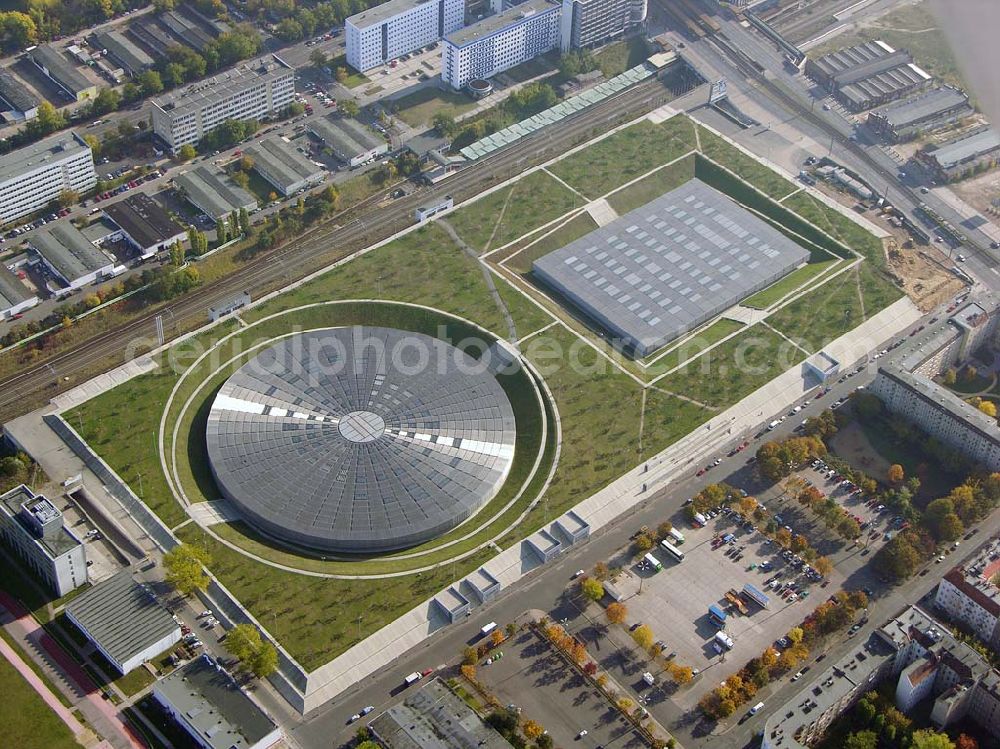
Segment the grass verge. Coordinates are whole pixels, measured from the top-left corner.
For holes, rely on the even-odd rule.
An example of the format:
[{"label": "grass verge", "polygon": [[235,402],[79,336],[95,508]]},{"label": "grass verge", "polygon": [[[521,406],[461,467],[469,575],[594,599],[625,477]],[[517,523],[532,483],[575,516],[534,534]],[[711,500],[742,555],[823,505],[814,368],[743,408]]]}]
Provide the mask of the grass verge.
[{"label": "grass verge", "polygon": [[775,283],[740,302],[744,306],[764,310],[816,279],[840,264],[840,260],[831,259],[826,261],[812,262],[796,269]]},{"label": "grass verge", "polygon": [[389,103],[400,119],[412,127],[420,127],[429,125],[434,115],[438,113],[448,114],[456,118],[476,107],[476,103],[464,94],[430,88],[423,88],[393,100]]},{"label": "grass verge", "polygon": [[3,726],[4,736],[3,745],[22,749],[80,749],[73,734],[63,721],[55,715],[39,695],[7,660],[0,658],[0,686],[2,686],[3,698],[0,702],[0,722]]}]

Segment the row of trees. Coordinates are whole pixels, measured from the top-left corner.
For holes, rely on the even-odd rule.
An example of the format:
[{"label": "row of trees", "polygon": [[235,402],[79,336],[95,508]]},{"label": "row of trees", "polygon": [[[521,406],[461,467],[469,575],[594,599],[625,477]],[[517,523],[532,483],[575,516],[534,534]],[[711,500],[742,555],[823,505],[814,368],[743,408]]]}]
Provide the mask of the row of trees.
[{"label": "row of trees", "polygon": [[800,504],[811,511],[825,526],[845,540],[854,539],[861,535],[861,529],[859,524],[847,511],[831,497],[824,495],[816,486],[806,486],[802,480],[794,477],[785,482],[786,489],[790,490]]},{"label": "row of trees", "polygon": [[432,124],[442,136],[452,140],[452,148],[457,150],[501,129],[555,105],[559,101],[555,91],[549,84],[537,82],[527,85],[512,94],[502,103],[472,120],[458,124],[450,114],[443,112],[437,113],[432,119]]},{"label": "row of trees", "polygon": [[766,442],[756,452],[757,468],[763,478],[776,482],[790,475],[797,467],[809,460],[824,457],[827,452],[825,444],[818,436],[791,437],[786,440]]},{"label": "row of trees", "polygon": [[853,622],[857,612],[868,605],[867,595],[860,591],[848,592],[840,591],[833,599],[821,603],[798,627],[794,627],[785,635],[791,645],[780,653],[770,645],[761,655],[748,661],[739,672],[702,697],[699,706],[703,713],[710,718],[719,719],[732,715],[739,707],[752,699],[757,692],[772,680],[796,668],[809,657],[809,653],[823,638]]}]

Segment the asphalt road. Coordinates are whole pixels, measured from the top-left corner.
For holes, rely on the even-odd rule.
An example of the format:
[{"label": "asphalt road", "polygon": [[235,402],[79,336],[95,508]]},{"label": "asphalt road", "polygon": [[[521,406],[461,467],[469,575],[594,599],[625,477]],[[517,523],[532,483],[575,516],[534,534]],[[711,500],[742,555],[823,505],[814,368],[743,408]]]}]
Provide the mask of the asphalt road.
[{"label": "asphalt road", "polygon": [[137,354],[136,341],[147,341],[152,346],[156,341],[155,318],[162,315],[168,337],[207,322],[207,309],[247,289],[254,298],[292,282],[410,226],[415,208],[448,193],[461,202],[494,183],[522,171],[537,160],[545,160],[569,148],[594,128],[620,122],[656,108],[672,97],[656,79],[640,84],[567,120],[559,129],[547,129],[453,174],[438,187],[417,190],[379,210],[376,216],[346,219],[386,196],[379,193],[365,204],[337,217],[283,246],[257,255],[231,275],[201,287],[171,303],[89,339],[0,380],[0,419],[8,420],[30,410],[60,391],[120,362],[124,350]]}]

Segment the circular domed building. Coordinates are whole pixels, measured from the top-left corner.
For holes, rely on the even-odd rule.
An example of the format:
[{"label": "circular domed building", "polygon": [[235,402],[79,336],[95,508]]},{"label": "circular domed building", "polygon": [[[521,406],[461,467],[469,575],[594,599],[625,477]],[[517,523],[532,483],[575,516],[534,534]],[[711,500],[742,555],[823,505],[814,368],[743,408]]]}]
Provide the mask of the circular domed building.
[{"label": "circular domed building", "polygon": [[358,326],[311,331],[285,338],[245,364],[227,380],[213,400],[205,435],[211,468],[220,490],[256,529],[283,542],[326,552],[363,553],[402,549],[433,539],[473,516],[500,490],[514,458],[515,420],[508,398],[494,375],[477,360],[437,338],[395,329]]}]

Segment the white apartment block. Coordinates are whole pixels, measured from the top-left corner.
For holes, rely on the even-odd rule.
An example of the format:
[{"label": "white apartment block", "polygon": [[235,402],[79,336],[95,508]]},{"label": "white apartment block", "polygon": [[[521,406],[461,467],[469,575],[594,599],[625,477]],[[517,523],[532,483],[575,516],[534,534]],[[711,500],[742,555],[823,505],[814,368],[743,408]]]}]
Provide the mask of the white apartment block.
[{"label": "white apartment block", "polygon": [[74,133],[61,133],[0,157],[0,223],[8,223],[44,208],[65,190],[73,190],[83,193],[93,188],[96,183],[96,175],[91,148]]},{"label": "white apartment block", "polygon": [[629,30],[638,26],[645,21],[647,10],[647,0],[562,0],[562,15],[561,48],[565,51],[582,48],[592,47],[624,34]]},{"label": "white apartment block", "polygon": [[521,4],[446,36],[442,44],[442,79],[455,89],[460,89],[473,79],[484,79],[511,68],[558,47],[560,43],[560,25],[561,7],[547,0],[529,0]]},{"label": "white apartment block", "polygon": [[389,0],[389,1],[349,17],[345,22],[346,56],[347,64],[359,71],[364,72],[380,66],[398,57],[435,42],[464,26],[465,0]]},{"label": "white apartment block", "polygon": [[974,631],[981,640],[994,650],[1000,648],[1000,591],[992,580],[1000,571],[1000,540],[992,540],[982,547],[973,559],[949,571],[940,582],[935,597],[935,607],[946,615],[949,620],[961,622]]},{"label": "white apartment block", "polygon": [[226,120],[262,119],[273,116],[293,102],[295,69],[273,55],[198,82],[179,91],[152,100],[153,130],[167,145],[173,153],[186,144],[195,144],[208,132]]}]

